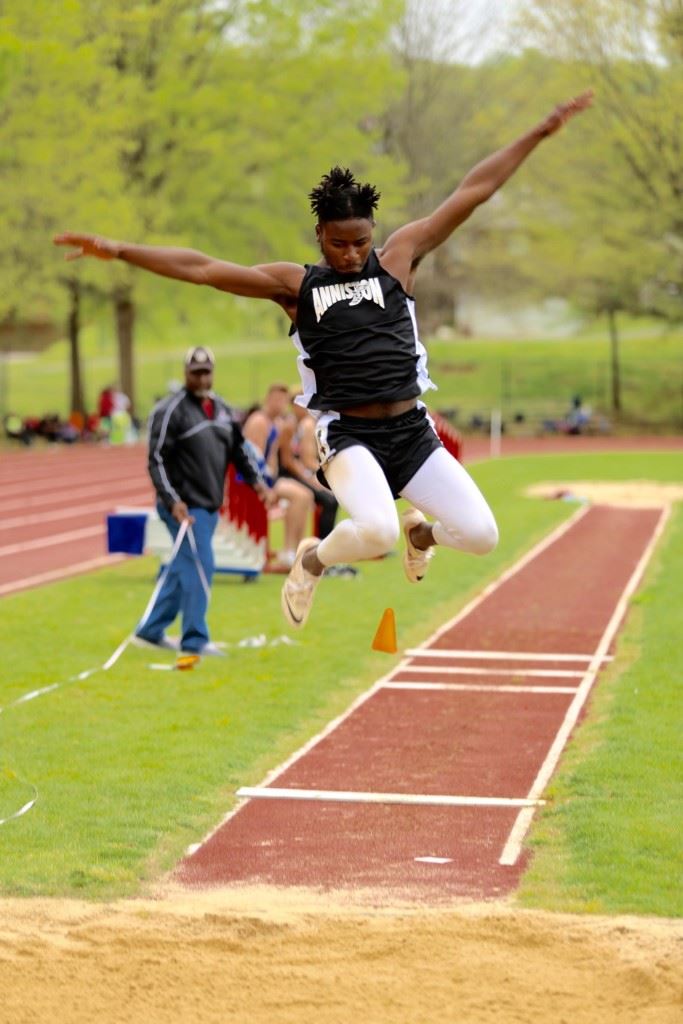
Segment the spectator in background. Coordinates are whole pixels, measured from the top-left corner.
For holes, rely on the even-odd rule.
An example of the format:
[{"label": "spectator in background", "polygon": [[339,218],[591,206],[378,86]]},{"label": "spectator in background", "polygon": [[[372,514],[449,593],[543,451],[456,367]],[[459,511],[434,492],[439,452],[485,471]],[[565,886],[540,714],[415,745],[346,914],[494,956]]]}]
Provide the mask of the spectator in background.
[{"label": "spectator in background", "polygon": [[543,421],[543,429],[551,433],[558,433],[576,435],[586,432],[592,421],[592,410],[584,404],[581,396],[577,395],[572,398],[571,407],[561,420],[547,419]]},{"label": "spectator in background", "polygon": [[18,441],[25,446],[29,446],[32,442],[33,438],[33,433],[24,420],[16,414],[8,413],[3,420],[3,425],[6,436],[10,439]]},{"label": "spectator in background", "polygon": [[109,419],[114,407],[114,387],[108,384],[99,394],[97,412],[100,420]]},{"label": "spectator in background", "polygon": [[313,507],[313,496],[310,489],[297,480],[279,475],[279,455],[281,432],[284,426],[289,402],[289,390],[287,385],[276,383],[269,388],[262,405],[251,411],[244,422],[243,431],[245,439],[252,444],[259,468],[267,483],[272,488],[275,499],[282,504],[284,511],[284,547],[278,557],[276,566],[288,570],[293,563],[298,546],[306,532]]},{"label": "spectator in background", "polygon": [[114,390],[112,397],[112,410],[110,416],[110,423],[109,440],[112,445],[134,443],[137,439],[137,433],[130,411],[131,403],[129,397],[120,390]]},{"label": "spectator in background", "polygon": [[37,435],[52,443],[62,442],[68,444],[76,442],[79,438],[79,433],[70,423],[63,421],[57,413],[47,413],[40,420],[36,431]]},{"label": "spectator in background", "polygon": [[280,433],[279,458],[280,476],[297,480],[312,493],[315,504],[318,508],[319,514],[317,535],[321,539],[326,538],[333,528],[338,510],[338,502],[331,491],[319,483],[316,475],[318,467],[317,447],[315,439],[315,420],[308,410],[295,403],[295,393],[290,394],[291,409],[288,415],[284,418]]},{"label": "spectator in background", "polygon": [[[246,481],[265,501],[269,501],[269,492],[249,452],[230,408],[212,389],[214,358],[210,350],[202,346],[189,349],[185,362],[185,385],[181,390],[162,399],[152,410],[149,423],[149,472],[157,494],[157,509],[174,542],[183,521],[190,521],[197,550],[195,557],[188,536],[184,539],[169,571],[150,616],[136,637],[137,645],[173,649],[204,655],[222,655],[220,648],[210,641],[206,617],[209,595],[214,569],[212,541],[224,495],[226,471],[232,462]],[[164,634],[179,612],[183,615],[180,644]]]},{"label": "spectator in background", "polygon": [[100,393],[98,397],[97,408],[97,413],[99,420],[100,436],[104,439],[108,439],[111,431],[111,418],[114,407],[114,389],[113,385],[107,385]]},{"label": "spectator in background", "polygon": [[572,400],[572,405],[565,418],[565,429],[568,434],[579,434],[585,432],[591,421],[592,409],[584,404],[581,396],[577,395]]}]

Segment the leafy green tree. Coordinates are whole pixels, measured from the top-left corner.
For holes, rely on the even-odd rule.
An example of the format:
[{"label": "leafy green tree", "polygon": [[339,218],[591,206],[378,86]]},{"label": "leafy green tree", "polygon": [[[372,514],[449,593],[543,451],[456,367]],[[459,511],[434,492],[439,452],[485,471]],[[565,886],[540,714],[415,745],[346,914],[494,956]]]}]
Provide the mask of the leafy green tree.
[{"label": "leafy green tree", "polygon": [[[351,162],[360,173],[379,174],[390,185],[399,179],[395,162],[376,150],[378,116],[396,80],[384,44],[400,6],[393,0],[294,0],[286,5],[261,0],[73,0],[59,12],[49,0],[38,0],[27,9],[21,0],[5,0],[0,35],[20,56],[0,125],[9,146],[0,156],[6,188],[0,208],[8,217],[10,245],[2,258],[8,281],[4,310],[61,309],[75,330],[76,294],[99,316],[103,302],[113,303],[119,348],[121,386],[134,399],[133,342],[136,313],[141,303],[148,310],[169,294],[178,321],[211,301],[189,289],[170,289],[123,264],[61,263],[46,244],[52,232],[74,226],[153,243],[190,244],[245,263],[274,257],[301,258],[310,253],[311,224],[305,194],[332,162]],[[272,332],[278,322],[275,311],[261,317]]]},{"label": "leafy green tree", "polygon": [[[15,0],[4,0],[0,22],[0,48],[11,56],[0,117],[0,171],[4,183],[0,195],[0,211],[5,233],[5,244],[0,251],[0,271],[3,277],[0,318],[68,319],[73,367],[79,364],[76,332],[78,321],[75,306],[80,300],[82,276],[55,263],[48,238],[66,220],[80,219],[84,210],[93,216],[107,216],[114,223],[122,218],[124,204],[119,197],[106,206],[96,182],[115,179],[115,159],[109,140],[106,113],[95,118],[89,105],[102,74],[92,47],[80,43],[81,30],[78,7],[72,4],[58,10],[47,0],[39,0],[27,6]],[[84,408],[80,364],[72,382],[71,408]],[[116,194],[119,181],[113,180],[113,190]],[[96,271],[91,277],[94,286],[98,276]]]},{"label": "leafy green tree", "polygon": [[608,318],[611,349],[613,411],[621,412],[618,316],[619,312],[648,313],[674,321],[683,315],[683,174],[681,160],[683,79],[681,3],[671,0],[561,0],[552,5],[529,2],[525,22],[550,58],[558,61],[557,76],[575,73],[590,76],[598,94],[593,116],[581,124],[580,145],[567,167],[557,164],[557,153],[548,151],[531,172],[545,177],[546,184],[535,178],[544,216],[531,228],[532,256],[583,309]]},{"label": "leafy green tree", "polygon": [[529,2],[529,25],[548,53],[574,66],[578,63],[593,77],[598,97],[593,119],[595,126],[590,151],[585,154],[587,173],[582,180],[584,195],[594,198],[598,189],[603,211],[611,216],[604,241],[615,250],[626,248],[641,264],[639,305],[643,310],[677,320],[683,312],[683,168],[681,145],[683,134],[683,7],[679,0],[560,0],[551,6]]},{"label": "leafy green tree", "polygon": [[[383,119],[385,145],[406,167],[407,204],[400,217],[418,218],[430,212],[451,192],[470,168],[510,138],[506,134],[495,60],[478,67],[470,63],[475,41],[480,44],[489,24],[485,5],[482,9],[476,40],[472,39],[472,25],[464,20],[467,5],[461,0],[410,0],[393,40],[393,53],[403,76],[404,87],[390,103]],[[456,314],[458,291],[472,283],[472,268],[467,255],[469,242],[481,231],[482,218],[491,213],[481,211],[429,257],[421,269],[416,288],[423,328],[429,333],[442,324],[450,324]]]},{"label": "leafy green tree", "polygon": [[[394,4],[383,0],[361,3],[356,0],[321,4],[303,0],[283,6],[266,0],[224,5],[195,0],[162,0],[141,10],[134,4],[99,31],[108,48],[102,57],[116,69],[120,94],[117,105],[126,118],[119,144],[126,191],[136,208],[137,237],[153,242],[182,242],[210,249],[237,261],[256,262],[285,254],[294,259],[301,250],[306,200],[306,170],[321,153],[336,149],[358,154],[370,147],[363,121],[380,106],[389,84],[388,66],[377,50]],[[149,301],[159,286],[125,267],[117,269],[118,283],[114,295],[123,364],[131,366],[135,294]],[[190,297],[176,299],[178,308],[189,308]]]}]

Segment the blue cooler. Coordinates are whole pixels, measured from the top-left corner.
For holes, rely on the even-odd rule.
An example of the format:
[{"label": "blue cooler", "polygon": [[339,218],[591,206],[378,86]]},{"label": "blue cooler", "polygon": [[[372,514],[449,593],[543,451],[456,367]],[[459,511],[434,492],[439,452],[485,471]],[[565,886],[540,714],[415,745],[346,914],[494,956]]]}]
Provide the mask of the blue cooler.
[{"label": "blue cooler", "polygon": [[124,553],[134,555],[139,555],[143,554],[145,542],[145,531],[147,515],[143,513],[116,513],[107,516],[107,531],[108,553]]}]

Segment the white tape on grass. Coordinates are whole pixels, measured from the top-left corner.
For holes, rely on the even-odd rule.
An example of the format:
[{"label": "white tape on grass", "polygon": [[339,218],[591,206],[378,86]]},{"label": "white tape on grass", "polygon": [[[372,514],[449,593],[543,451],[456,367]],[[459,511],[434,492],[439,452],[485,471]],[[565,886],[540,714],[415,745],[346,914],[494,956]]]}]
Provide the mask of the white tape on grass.
[{"label": "white tape on grass", "polygon": [[26,803],[17,811],[4,818],[0,818],[0,826],[7,824],[7,823],[20,817],[27,813],[35,804],[38,798],[38,794],[36,788],[32,784],[28,783],[31,787],[34,794],[31,800]]},{"label": "white tape on grass", "polygon": [[[184,521],[180,527],[168,562],[161,573],[141,619],[136,626],[102,665],[85,670],[66,679],[27,692],[0,708],[0,716],[11,709],[27,703],[63,688],[72,683],[86,680],[92,675],[101,671],[108,671],[117,661],[132,641],[136,633],[141,630],[148,619],[155,605],[164,582],[181,545],[185,534],[189,532],[189,540],[202,584],[208,596],[208,583],[199,560],[195,539],[188,521]],[[39,795],[36,785],[26,780],[20,780],[16,774],[16,778],[33,791],[33,797],[16,811],[0,819],[0,827],[26,814],[37,802]]]}]

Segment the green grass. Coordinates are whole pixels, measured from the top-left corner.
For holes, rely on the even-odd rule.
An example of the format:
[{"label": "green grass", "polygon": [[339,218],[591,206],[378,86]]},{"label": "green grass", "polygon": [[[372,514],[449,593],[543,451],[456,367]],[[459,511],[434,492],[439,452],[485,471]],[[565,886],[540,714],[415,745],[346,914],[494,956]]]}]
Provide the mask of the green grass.
[{"label": "green grass", "polygon": [[[430,370],[439,390],[428,397],[434,409],[456,410],[456,424],[466,430],[474,414],[487,416],[493,408],[500,408],[511,429],[516,412],[527,417],[519,430],[535,430],[543,418],[556,418],[567,410],[572,396],[578,392],[593,409],[612,419],[609,341],[601,323],[592,332],[569,340],[537,341],[454,340],[429,342]],[[619,428],[683,429],[683,332],[654,324],[625,331],[621,346],[622,407]],[[270,383],[276,380],[294,384],[297,378],[294,352],[283,321],[276,341],[259,332],[258,320],[236,340],[229,340],[209,322],[192,324],[191,341],[211,344],[218,356],[215,385],[235,406],[246,407],[260,399]],[[0,401],[22,416],[54,410],[66,415],[68,402],[67,349],[63,341],[34,357],[6,364],[4,386],[0,381]],[[189,331],[178,340],[178,328],[142,322],[136,352],[138,413],[144,418],[156,397],[166,392],[169,381],[179,379]],[[83,331],[84,373],[87,401],[92,409],[100,389],[117,378],[114,340],[94,324]]]},{"label": "green grass", "polygon": [[[472,470],[498,515],[502,538],[498,551],[482,560],[441,551],[420,588],[404,586],[398,557],[365,564],[358,579],[331,578],[320,588],[310,623],[293,647],[231,648],[226,661],[205,659],[193,673],[153,672],[147,666],[163,657],[131,648],[113,669],[0,713],[0,818],[18,808],[30,795],[27,779],[38,788],[39,801],[28,814],[0,828],[0,891],[6,894],[80,895],[94,899],[134,894],[173,865],[189,843],[198,841],[233,804],[237,787],[256,783],[392,666],[395,659],[369,650],[374,629],[387,603],[395,608],[401,649],[418,643],[574,509],[571,504],[524,499],[520,488],[541,479],[680,479],[680,457],[672,454],[522,458],[481,463]],[[524,889],[524,901],[550,906],[554,897],[591,910],[595,904],[652,913],[677,913],[667,891],[674,868],[669,834],[654,825],[673,820],[671,769],[673,714],[683,658],[679,645],[669,642],[657,692],[646,713],[631,714],[628,689],[618,692],[579,732],[572,757],[553,785],[560,794],[568,773],[582,768],[580,796],[565,801],[574,818],[568,830],[557,825],[565,800],[557,795],[552,809],[542,816],[533,836],[553,835],[538,846],[533,869]],[[33,689],[61,681],[103,662],[133,625],[149,598],[155,566],[151,559],[131,559],[122,566],[3,599],[3,623],[12,641],[3,651],[2,706]],[[262,632],[271,639],[284,634],[277,597],[282,578],[265,576],[253,585],[222,577],[215,582],[211,614],[213,636],[231,643]],[[674,623],[673,556],[680,552],[680,515],[667,537],[671,555],[660,557],[658,578],[651,574],[628,627],[665,632]],[[619,777],[610,814],[623,828],[610,837],[627,859],[632,833],[647,830],[649,869],[637,880],[608,869],[591,881],[592,862],[580,850],[593,850],[593,861],[612,857],[601,813],[595,813],[618,764]],[[623,660],[648,683],[648,660],[663,654],[655,636],[640,658],[630,631]],[[594,749],[607,740],[613,745],[596,772],[590,767]],[[576,754],[585,734],[591,737],[581,757]],[[642,774],[642,750],[647,750],[647,779]],[[655,795],[658,818],[651,816]],[[630,778],[638,783],[636,800]]]}]

